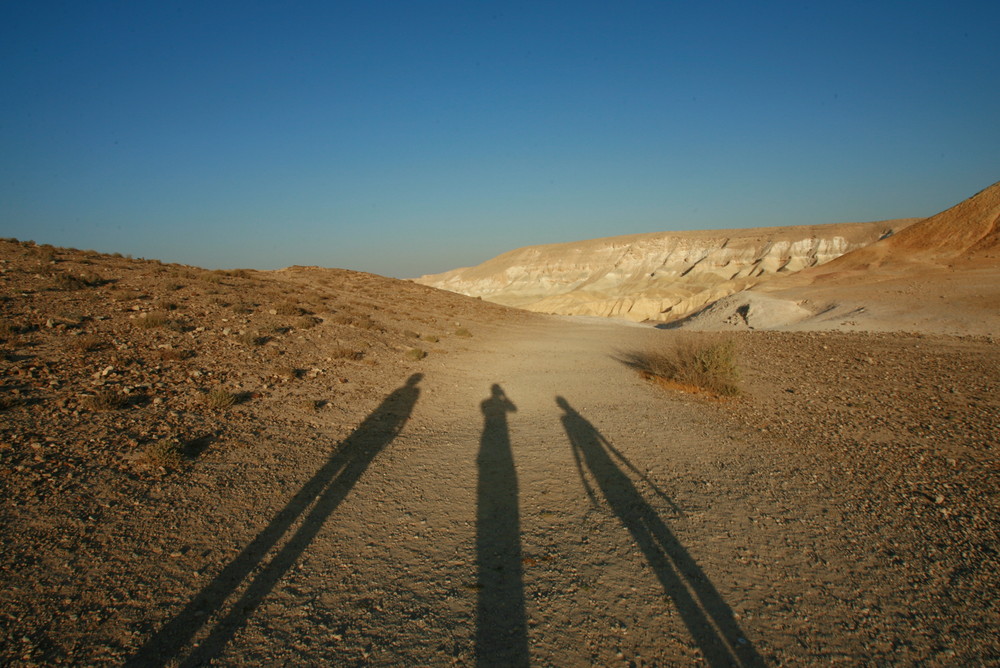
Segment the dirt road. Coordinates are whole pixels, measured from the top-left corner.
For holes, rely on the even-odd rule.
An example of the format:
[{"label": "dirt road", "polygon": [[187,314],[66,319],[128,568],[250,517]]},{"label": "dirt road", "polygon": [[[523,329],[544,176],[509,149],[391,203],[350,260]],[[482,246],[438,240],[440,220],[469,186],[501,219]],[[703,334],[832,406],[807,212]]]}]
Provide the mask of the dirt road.
[{"label": "dirt road", "polygon": [[[892,501],[872,496],[863,522],[843,511],[868,488],[742,424],[728,407],[665,391],[641,378],[617,358],[665,332],[608,321],[542,317],[517,320],[425,360],[346,429],[327,411],[294,428],[269,420],[263,409],[249,426],[243,451],[230,443],[183,475],[125,491],[93,489],[102,502],[82,524],[83,544],[71,553],[48,552],[51,563],[25,560],[9,594],[39,629],[22,638],[37,656],[91,663],[139,665],[679,665],[759,665],[803,662],[960,664],[985,661],[996,651],[994,598],[951,598],[965,576],[950,567],[926,587],[935,561],[966,548],[939,537],[926,559],[916,557],[915,540],[882,527],[912,525]],[[996,559],[986,558],[970,583],[996,582]],[[38,531],[59,531],[39,518]]]}]

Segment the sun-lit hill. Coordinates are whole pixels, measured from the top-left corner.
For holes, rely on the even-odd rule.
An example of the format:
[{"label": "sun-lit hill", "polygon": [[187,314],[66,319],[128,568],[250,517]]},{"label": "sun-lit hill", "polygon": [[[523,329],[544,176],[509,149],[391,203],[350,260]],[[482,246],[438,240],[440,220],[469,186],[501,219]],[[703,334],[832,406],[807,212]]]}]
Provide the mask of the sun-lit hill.
[{"label": "sun-lit hill", "polygon": [[521,248],[503,254],[476,266],[418,278],[419,283],[534,311],[572,315],[614,316],[634,320],[672,320],[692,312],[720,298],[778,276],[817,266],[905,229],[917,219],[878,222],[641,234]]},{"label": "sun-lit hill", "polygon": [[728,328],[894,330],[992,335],[1000,330],[1000,239],[1000,182],[947,210],[912,225],[894,235],[825,263],[728,297],[688,319],[682,326],[703,329]]}]

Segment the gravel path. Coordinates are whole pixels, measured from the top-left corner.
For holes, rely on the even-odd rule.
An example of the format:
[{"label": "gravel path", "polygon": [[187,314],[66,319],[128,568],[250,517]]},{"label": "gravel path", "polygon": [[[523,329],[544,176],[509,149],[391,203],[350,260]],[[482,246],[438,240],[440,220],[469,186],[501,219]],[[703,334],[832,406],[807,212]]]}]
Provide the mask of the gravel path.
[{"label": "gravel path", "polygon": [[[8,269],[10,329],[2,363],[9,406],[2,413],[4,528],[0,565],[0,661],[6,664],[169,665],[748,665],[805,663],[969,665],[995,663],[1000,655],[996,474],[998,346],[989,340],[826,334],[741,334],[747,397],[728,404],[662,390],[618,360],[678,334],[603,320],[533,316],[375,277],[309,270],[243,277],[153,267],[161,281],[187,281],[169,289],[192,328],[137,330],[128,316],[152,300],[148,268],[122,262],[112,295],[36,290],[48,275]],[[89,411],[77,397],[101,387],[119,388],[137,400],[116,411]],[[166,438],[185,437],[184,465],[158,470],[143,452]],[[268,306],[298,285],[322,324]],[[240,391],[245,400],[225,411],[205,408],[202,388],[218,383]],[[235,343],[226,328],[267,326],[267,345]],[[238,292],[258,295],[250,313],[234,313],[223,302]],[[85,328],[103,341],[94,351],[66,344]],[[66,325],[48,319],[70,307],[82,314]],[[158,356],[181,345],[192,347],[194,358]],[[409,356],[416,344],[431,350],[424,360]]]}]

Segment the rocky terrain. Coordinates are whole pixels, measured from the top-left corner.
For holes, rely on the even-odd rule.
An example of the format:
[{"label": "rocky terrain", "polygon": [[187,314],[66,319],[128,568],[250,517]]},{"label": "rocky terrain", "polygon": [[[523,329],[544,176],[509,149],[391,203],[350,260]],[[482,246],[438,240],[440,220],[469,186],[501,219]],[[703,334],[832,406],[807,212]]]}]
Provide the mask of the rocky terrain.
[{"label": "rocky terrain", "polygon": [[916,221],[909,219],[883,222],[643,234],[568,243],[526,247],[505,253],[476,267],[459,269],[416,279],[419,283],[537,312],[573,315],[613,316],[635,321],[670,321],[683,317],[725,296],[781,276],[823,264],[901,230]]},{"label": "rocky terrain", "polygon": [[722,400],[690,387],[649,382],[629,362],[637,355],[706,340],[707,335],[613,319],[542,315],[408,282],[335,269],[296,267],[274,272],[216,271],[0,239],[0,475],[4,485],[0,542],[0,662],[4,665],[727,665],[816,664],[990,665],[1000,658],[1000,503],[995,483],[1000,436],[1000,350],[996,335],[998,185],[957,206],[844,256],[727,298],[684,323],[729,331],[741,374],[738,397]]}]

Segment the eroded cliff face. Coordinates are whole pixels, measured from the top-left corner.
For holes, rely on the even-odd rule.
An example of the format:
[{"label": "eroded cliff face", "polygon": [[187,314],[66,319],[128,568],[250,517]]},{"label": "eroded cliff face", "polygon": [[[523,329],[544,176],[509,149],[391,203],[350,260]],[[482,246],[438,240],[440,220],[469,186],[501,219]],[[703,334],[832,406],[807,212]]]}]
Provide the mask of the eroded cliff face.
[{"label": "eroded cliff face", "polygon": [[761,282],[773,276],[790,274],[831,260],[907,227],[918,219],[866,223],[644,234],[568,243],[526,247],[505,253],[480,265],[417,278],[419,283],[534,311],[573,315],[615,316],[637,321],[667,321],[682,317],[718,299]]}]

